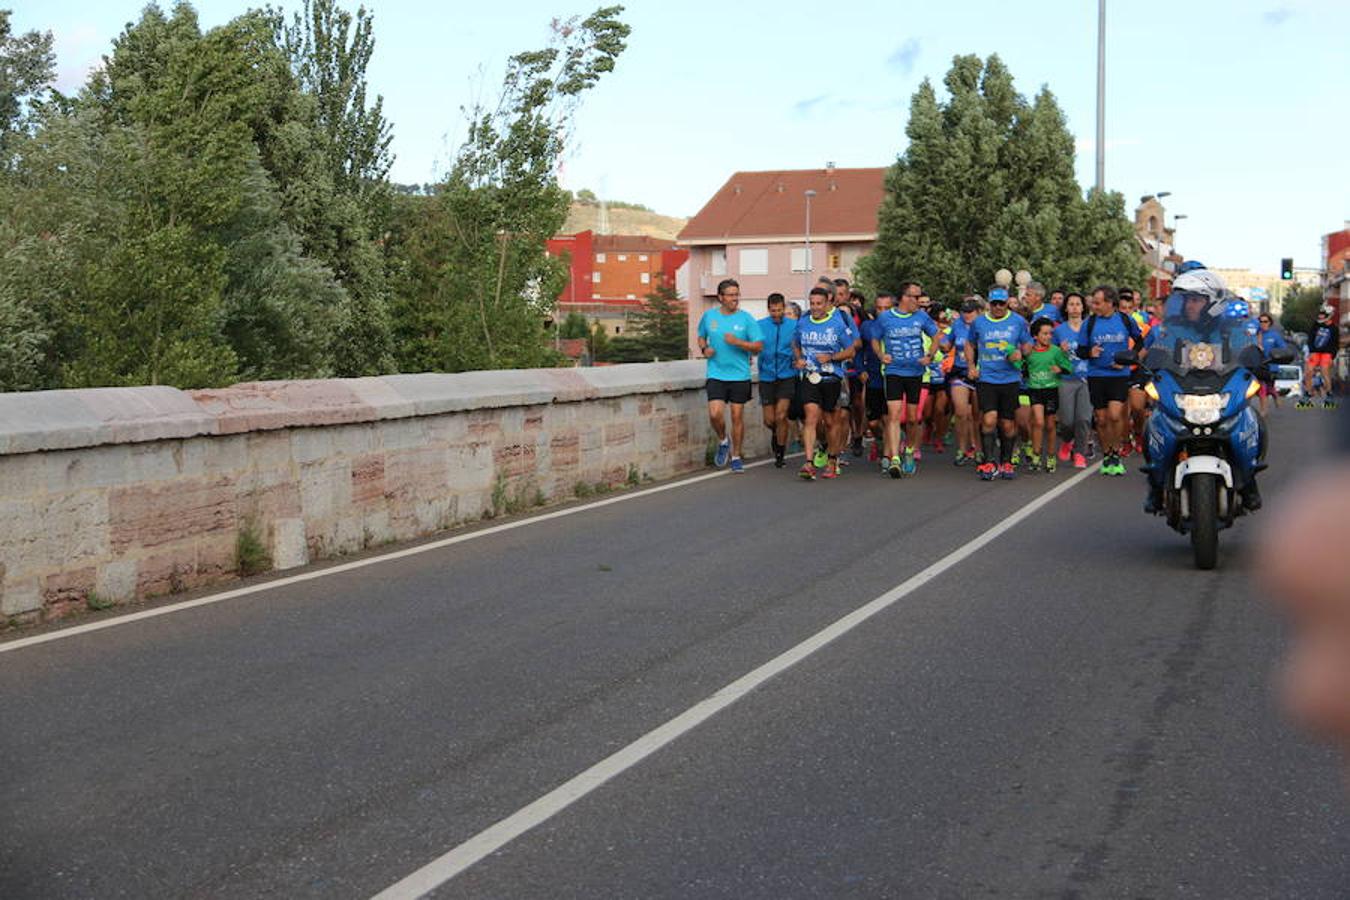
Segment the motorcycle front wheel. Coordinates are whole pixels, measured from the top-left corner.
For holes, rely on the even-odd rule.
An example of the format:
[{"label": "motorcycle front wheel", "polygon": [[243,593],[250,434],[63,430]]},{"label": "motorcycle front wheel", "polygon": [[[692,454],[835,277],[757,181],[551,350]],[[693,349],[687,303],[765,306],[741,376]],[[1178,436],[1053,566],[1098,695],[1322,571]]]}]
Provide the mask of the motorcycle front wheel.
[{"label": "motorcycle front wheel", "polygon": [[1196,568],[1203,570],[1213,569],[1217,561],[1218,539],[1218,478],[1215,474],[1201,473],[1191,476],[1188,480],[1190,519],[1190,533]]}]

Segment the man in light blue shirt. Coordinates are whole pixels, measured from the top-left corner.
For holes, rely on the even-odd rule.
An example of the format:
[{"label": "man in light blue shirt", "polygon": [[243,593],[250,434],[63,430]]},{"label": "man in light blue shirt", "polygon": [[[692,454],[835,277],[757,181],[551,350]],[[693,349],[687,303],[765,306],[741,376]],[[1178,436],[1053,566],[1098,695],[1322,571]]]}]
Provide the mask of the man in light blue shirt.
[{"label": "man in light blue shirt", "polygon": [[[763,343],[760,325],[752,315],[739,309],[740,292],[738,283],[733,279],[724,279],[718,286],[719,306],[705,312],[698,325],[698,341],[701,353],[707,361],[707,377],[706,386],[710,422],[718,438],[715,462],[718,467],[726,465],[729,457],[733,473],[743,472],[742,453],[744,430],[743,405],[750,400],[751,388],[751,355],[762,351]],[[731,434],[729,439],[724,415],[728,405],[731,409]]]},{"label": "man in light blue shirt", "polygon": [[758,358],[758,387],[765,426],[770,432],[772,449],[776,467],[784,467],[788,426],[788,411],[797,382],[792,345],[797,323],[786,317],[786,301],[782,293],[770,293],[767,299],[768,316],[758,320],[763,340],[763,348]]}]

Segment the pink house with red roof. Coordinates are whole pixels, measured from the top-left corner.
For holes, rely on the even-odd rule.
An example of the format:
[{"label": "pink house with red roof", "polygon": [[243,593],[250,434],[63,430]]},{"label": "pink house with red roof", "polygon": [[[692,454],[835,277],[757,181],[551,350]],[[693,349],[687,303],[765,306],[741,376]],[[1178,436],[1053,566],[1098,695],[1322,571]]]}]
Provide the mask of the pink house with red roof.
[{"label": "pink house with red roof", "polygon": [[[805,306],[805,292],[820,276],[852,278],[857,260],[870,251],[877,238],[877,218],[884,194],[885,168],[845,169],[830,167],[820,169],[735,173],[687,224],[677,237],[677,243],[689,249],[689,300],[690,346],[694,348],[697,324],[704,311],[716,304],[716,286],[723,278],[736,278],[741,288],[742,308],[758,317],[766,314],[765,298],[775,291]],[[810,244],[806,243],[808,203]]]}]

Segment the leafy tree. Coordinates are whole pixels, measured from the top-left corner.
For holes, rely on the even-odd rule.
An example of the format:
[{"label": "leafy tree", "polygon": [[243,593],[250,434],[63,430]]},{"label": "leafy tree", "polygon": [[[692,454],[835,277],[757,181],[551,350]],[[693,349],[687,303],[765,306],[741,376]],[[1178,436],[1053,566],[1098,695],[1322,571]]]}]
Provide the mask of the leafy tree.
[{"label": "leafy tree", "polygon": [[51,32],[30,31],[22,35],[13,35],[10,22],[11,10],[0,10],[0,167],[7,165],[14,150],[13,145],[15,136],[26,131],[30,121],[29,108],[51,85],[55,69],[55,57],[52,49],[53,41]]},{"label": "leafy tree", "polygon": [[499,101],[470,109],[468,137],[458,152],[449,177],[429,205],[404,208],[411,219],[402,230],[406,244],[397,251],[406,260],[396,312],[400,367],[448,371],[543,365],[555,357],[543,337],[543,319],[566,280],[566,264],[545,254],[545,242],[563,225],[570,196],[558,186],[555,173],[580,96],[611,70],[625,47],[630,28],[618,20],[622,7],[605,7],[582,20],[554,22],[554,41],[545,49],[520,53],[510,59]]},{"label": "leafy tree", "polygon": [[593,360],[602,361],[609,361],[609,351],[611,342],[603,324],[596,322],[591,332],[588,350]]},{"label": "leafy tree", "polygon": [[564,339],[573,339],[586,338],[589,333],[589,327],[586,317],[580,313],[574,311],[568,313],[560,327],[560,337]]},{"label": "leafy tree", "polygon": [[646,296],[642,309],[633,315],[632,322],[641,336],[641,346],[646,360],[667,360],[684,359],[688,357],[688,323],[686,306],[673,285],[662,283]]},{"label": "leafy tree", "polygon": [[1030,104],[1016,92],[1011,75],[997,55],[982,62],[978,56],[956,56],[944,81],[949,97],[944,104],[926,79],[911,98],[907,149],[887,172],[876,246],[858,265],[859,279],[870,289],[894,288],[903,280],[921,280],[936,297],[951,299],[970,291],[984,291],[998,267],[1025,268],[1043,282],[1088,287],[1100,282],[1139,284],[1146,273],[1134,246],[1133,231],[1119,193],[1084,195],[1074,176],[1074,145],[1063,115],[1049,89],[1044,87]]},{"label": "leafy tree", "polygon": [[1284,295],[1280,320],[1280,326],[1290,333],[1305,333],[1315,324],[1317,311],[1324,302],[1323,290],[1319,287],[1293,285]]}]

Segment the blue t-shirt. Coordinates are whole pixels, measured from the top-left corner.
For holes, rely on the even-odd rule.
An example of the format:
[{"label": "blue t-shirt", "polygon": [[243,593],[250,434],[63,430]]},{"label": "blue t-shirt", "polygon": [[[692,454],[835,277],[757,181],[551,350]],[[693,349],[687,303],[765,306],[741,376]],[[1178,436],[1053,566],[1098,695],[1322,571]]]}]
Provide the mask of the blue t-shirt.
[{"label": "blue t-shirt", "polygon": [[1034,312],[1027,311],[1026,316],[1029,324],[1034,322],[1038,319],[1045,318],[1056,324],[1062,322],[1062,314],[1060,310],[1052,304],[1044,302],[1040,308]]},{"label": "blue t-shirt", "polygon": [[965,350],[966,343],[968,339],[970,327],[963,318],[957,317],[953,322],[949,333],[944,337],[944,342],[951,345],[954,356],[951,372],[959,374],[965,373],[967,369]]},{"label": "blue t-shirt", "polygon": [[1010,362],[1006,356],[1016,349],[1023,349],[1032,342],[1026,320],[1018,314],[1006,313],[1002,319],[994,320],[987,314],[982,314],[971,324],[970,339],[975,343],[979,370],[979,381],[991,384],[1015,384],[1021,382],[1023,375],[1021,365]]},{"label": "blue t-shirt", "polygon": [[719,307],[714,307],[703,314],[698,326],[698,336],[707,341],[714,351],[714,355],[707,359],[707,378],[725,381],[746,381],[751,378],[750,367],[751,353],[743,348],[730,346],[725,341],[726,335],[734,335],[743,341],[756,342],[763,340],[759,325],[751,314],[741,309],[727,316]]},{"label": "blue t-shirt", "polygon": [[758,358],[758,373],[760,382],[770,382],[794,378],[796,374],[793,364],[794,356],[792,348],[792,341],[797,323],[785,317],[776,324],[770,315],[757,321],[764,344]]},{"label": "blue t-shirt", "polygon": [[1073,367],[1071,373],[1064,373],[1061,377],[1080,380],[1084,379],[1088,372],[1088,361],[1077,357],[1077,351],[1085,321],[1084,319],[1076,330],[1067,322],[1061,322],[1056,325],[1052,333],[1052,339],[1056,345],[1068,344],[1067,352],[1073,362]]},{"label": "blue t-shirt", "polygon": [[1273,328],[1263,332],[1258,331],[1257,336],[1259,343],[1265,357],[1269,359],[1271,351],[1282,347],[1286,347],[1287,343],[1279,331]]},{"label": "blue t-shirt", "polygon": [[940,385],[945,384],[946,374],[943,370],[942,364],[947,353],[952,352],[941,350],[940,341],[945,336],[940,330],[938,338],[931,338],[927,341],[932,357],[926,371],[925,378],[930,385]]},{"label": "blue t-shirt", "polygon": [[862,345],[858,355],[862,360],[860,367],[869,376],[868,389],[884,389],[882,382],[882,365],[880,359],[873,350],[871,342],[876,335],[876,320],[866,320],[861,323],[860,334]]},{"label": "blue t-shirt", "polygon": [[938,325],[922,309],[908,314],[891,309],[880,315],[875,322],[875,337],[881,341],[883,352],[892,356],[892,362],[883,366],[883,372],[888,375],[911,377],[922,376],[925,367],[920,360],[925,355],[924,336],[935,338],[938,332]]},{"label": "blue t-shirt", "polygon": [[1092,346],[1100,346],[1103,352],[1097,357],[1088,359],[1088,377],[1129,377],[1132,371],[1129,366],[1116,367],[1114,360],[1116,352],[1130,350],[1131,339],[1142,342],[1142,334],[1133,319],[1116,311],[1106,317],[1092,316],[1084,321],[1084,335],[1091,325],[1090,341]]},{"label": "blue t-shirt", "polygon": [[831,312],[821,322],[807,315],[798,320],[795,343],[800,348],[805,359],[807,372],[818,372],[827,377],[840,378],[844,371],[843,363],[835,361],[821,364],[817,359],[817,354],[835,354],[852,347],[855,339],[851,321],[846,324],[843,316]]}]

